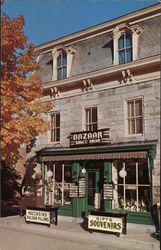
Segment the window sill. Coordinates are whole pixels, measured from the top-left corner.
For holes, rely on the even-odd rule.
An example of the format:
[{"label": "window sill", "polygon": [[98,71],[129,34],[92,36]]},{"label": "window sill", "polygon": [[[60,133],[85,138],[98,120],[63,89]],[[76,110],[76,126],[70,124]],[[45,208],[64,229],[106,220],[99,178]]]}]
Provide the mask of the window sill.
[{"label": "window sill", "polygon": [[141,133],[138,134],[126,134],[126,137],[143,137],[145,135]]}]

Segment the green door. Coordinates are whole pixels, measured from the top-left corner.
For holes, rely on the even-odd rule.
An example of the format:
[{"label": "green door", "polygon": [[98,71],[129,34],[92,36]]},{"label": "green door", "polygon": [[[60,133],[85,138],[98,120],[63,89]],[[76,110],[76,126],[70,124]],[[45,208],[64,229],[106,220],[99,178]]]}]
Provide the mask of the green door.
[{"label": "green door", "polygon": [[94,205],[95,197],[95,193],[100,193],[100,184],[99,186],[100,178],[100,172],[99,170],[95,170],[91,169],[93,170],[88,170],[87,177],[88,178],[87,185],[87,204],[88,212],[91,211],[93,211],[95,208],[95,203]]}]

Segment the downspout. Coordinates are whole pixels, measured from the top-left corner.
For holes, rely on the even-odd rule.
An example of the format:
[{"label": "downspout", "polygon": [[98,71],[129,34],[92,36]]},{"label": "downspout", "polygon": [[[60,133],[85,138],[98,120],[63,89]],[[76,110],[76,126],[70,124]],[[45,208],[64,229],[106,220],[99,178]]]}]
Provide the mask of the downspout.
[{"label": "downspout", "polygon": [[42,192],[43,200],[43,207],[45,207],[45,166],[43,162],[41,163],[42,169],[42,182],[43,188]]},{"label": "downspout", "polygon": [[153,190],[152,192],[153,187],[152,182],[152,167],[150,158],[148,156],[148,172],[149,176],[150,190],[150,195],[151,207],[153,204]]}]

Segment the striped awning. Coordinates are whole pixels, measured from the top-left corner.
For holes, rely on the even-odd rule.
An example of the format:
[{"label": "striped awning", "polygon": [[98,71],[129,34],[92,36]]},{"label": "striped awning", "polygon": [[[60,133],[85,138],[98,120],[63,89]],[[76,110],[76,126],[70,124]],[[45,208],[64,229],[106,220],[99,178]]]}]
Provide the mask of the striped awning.
[{"label": "striped awning", "polygon": [[134,152],[123,152],[105,153],[98,153],[80,154],[74,154],[62,155],[58,155],[42,156],[42,161],[44,162],[51,161],[55,162],[56,161],[71,161],[88,160],[102,160],[119,159],[132,159],[143,158],[147,158],[147,152],[145,151],[136,151]]}]

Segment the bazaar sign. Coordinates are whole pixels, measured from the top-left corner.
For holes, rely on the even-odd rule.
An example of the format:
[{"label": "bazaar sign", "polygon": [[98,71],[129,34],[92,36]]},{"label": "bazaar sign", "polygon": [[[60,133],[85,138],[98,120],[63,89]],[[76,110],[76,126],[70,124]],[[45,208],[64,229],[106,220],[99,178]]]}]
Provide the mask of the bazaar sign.
[{"label": "bazaar sign", "polygon": [[78,132],[72,133],[70,135],[70,147],[74,147],[90,145],[103,144],[109,143],[109,129],[101,129],[103,130],[91,131]]}]

